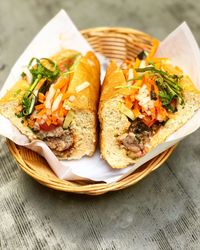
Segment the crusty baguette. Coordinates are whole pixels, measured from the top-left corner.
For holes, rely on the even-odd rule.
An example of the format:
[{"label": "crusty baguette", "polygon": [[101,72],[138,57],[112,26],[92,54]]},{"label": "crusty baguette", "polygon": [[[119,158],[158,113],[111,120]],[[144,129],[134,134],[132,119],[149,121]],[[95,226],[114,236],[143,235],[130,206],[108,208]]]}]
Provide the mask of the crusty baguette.
[{"label": "crusty baguette", "polygon": [[[75,71],[71,82],[67,91],[67,94],[75,97],[74,101],[72,102],[70,106],[74,113],[73,119],[70,125],[70,129],[73,135],[74,142],[73,143],[73,147],[68,150],[64,151],[58,155],[59,158],[64,159],[78,159],[85,155],[91,156],[94,152],[96,147],[97,141],[97,110],[99,94],[100,78],[100,66],[98,60],[93,52],[89,52],[79,60],[80,61],[73,71]],[[26,80],[20,80],[12,87],[0,101],[0,113],[7,118],[24,134],[31,140],[37,139],[36,135],[29,127],[25,126],[20,122],[23,120],[15,115],[16,111],[15,107],[17,106],[21,99],[25,91],[29,85]],[[72,56],[78,53],[72,50],[63,50],[51,58],[56,62],[62,61],[64,58]],[[79,92],[76,91],[76,87],[80,85],[86,81],[91,85]],[[16,91],[20,89],[23,90],[16,96]]]},{"label": "crusty baguette", "polygon": [[[130,125],[130,123],[126,115],[120,112],[118,104],[119,102],[123,102],[123,96],[127,94],[127,89],[116,89],[113,87],[120,85],[127,85],[122,71],[116,64],[117,63],[112,62],[108,68],[107,71],[102,88],[102,91],[100,99],[99,112],[99,117],[101,129],[100,140],[100,145],[101,153],[102,157],[106,160],[111,167],[116,168],[122,168],[126,167],[130,164],[135,163],[140,157],[134,159],[129,156],[128,152],[125,148],[120,146],[117,137],[127,132]],[[178,107],[178,111],[174,117],[170,119],[166,122],[165,126],[158,130],[158,132],[153,136],[150,144],[149,149],[150,150],[166,140],[167,136],[168,137],[187,122],[194,114],[196,110],[200,107],[200,92],[196,88],[188,76],[184,76],[181,81],[181,85],[183,89],[185,101],[184,108],[180,104]],[[172,74],[182,74],[183,72],[177,67],[173,67],[169,65],[165,65],[165,70]]]},{"label": "crusty baguette", "polygon": [[[95,152],[97,141],[97,112],[99,95],[100,81],[100,66],[98,61],[96,57],[93,52],[88,52],[81,60],[78,65],[75,71],[74,75],[67,92],[68,93],[75,96],[75,100],[72,102],[71,107],[75,112],[75,115],[70,127],[74,135],[74,147],[69,151],[64,152],[60,158],[75,159],[79,159],[85,155],[92,156]],[[88,81],[90,84],[88,88],[86,88],[80,92],[76,93],[76,87],[84,82],[84,81]]]},{"label": "crusty baguette", "polygon": [[106,75],[103,83],[102,88],[99,107],[99,117],[101,130],[100,135],[100,148],[102,157],[106,160],[111,167],[115,168],[119,168],[127,166],[129,164],[135,162],[126,155],[126,150],[119,147],[116,138],[127,130],[130,125],[130,123],[125,115],[120,112],[118,108],[118,103],[123,100],[122,96],[128,94],[127,89],[115,89],[114,87],[121,85],[121,86],[126,85],[125,78],[122,71],[115,62],[111,62],[107,69]]}]

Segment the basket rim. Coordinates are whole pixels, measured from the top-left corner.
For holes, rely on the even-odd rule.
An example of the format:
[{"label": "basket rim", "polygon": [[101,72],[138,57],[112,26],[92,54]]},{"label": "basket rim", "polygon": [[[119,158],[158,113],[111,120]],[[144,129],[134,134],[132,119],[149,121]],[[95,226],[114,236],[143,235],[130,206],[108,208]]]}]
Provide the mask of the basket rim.
[{"label": "basket rim", "polygon": [[[175,145],[163,152],[159,155],[150,160],[151,164],[147,167],[146,167],[144,173],[143,171],[138,175],[137,179],[129,180],[131,176],[133,176],[138,169],[137,169],[132,173],[126,176],[122,179],[114,183],[96,182],[88,184],[76,186],[74,185],[71,187],[68,186],[64,187],[61,185],[66,184],[76,184],[80,181],[75,181],[63,180],[58,178],[58,184],[55,180],[50,177],[48,179],[48,183],[45,182],[46,178],[41,177],[39,174],[35,173],[28,167],[23,159],[20,154],[18,147],[14,142],[7,138],[7,145],[12,155],[15,159],[24,172],[25,172],[30,176],[40,183],[51,188],[56,190],[77,193],[82,193],[92,195],[96,195],[100,194],[102,188],[102,190],[102,194],[110,191],[114,191],[122,189],[130,186],[138,182],[147,176],[161,166],[165,162],[175,149],[176,145]],[[152,164],[157,161],[156,165]],[[104,189],[106,186],[106,192]],[[162,156],[161,158],[160,160],[160,156]],[[91,189],[92,186],[92,191]]]},{"label": "basket rim", "polygon": [[137,33],[143,35],[148,36],[152,38],[153,38],[153,36],[149,34],[139,30],[138,29],[130,28],[122,26],[98,26],[96,27],[92,27],[84,29],[83,28],[80,32],[83,34],[91,32],[111,31],[116,32],[116,29],[118,32],[133,33]]}]

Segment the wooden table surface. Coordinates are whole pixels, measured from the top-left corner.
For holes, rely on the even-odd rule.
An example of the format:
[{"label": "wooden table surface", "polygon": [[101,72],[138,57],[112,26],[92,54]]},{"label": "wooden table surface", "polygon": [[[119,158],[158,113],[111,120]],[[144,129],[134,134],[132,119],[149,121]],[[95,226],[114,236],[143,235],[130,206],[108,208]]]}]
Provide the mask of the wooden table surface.
[{"label": "wooden table surface", "polygon": [[[0,156],[0,249],[82,249],[137,249],[200,249],[200,129],[179,144],[175,151],[164,165],[136,185],[121,191],[110,193],[97,197],[68,194],[51,190],[37,183],[19,169],[16,163],[9,153],[3,137],[1,137]],[[50,18],[54,16],[61,8],[65,8],[79,29],[100,26],[122,26],[136,28],[162,39],[171,31],[183,21],[187,21],[200,45],[200,21],[199,17],[200,7],[198,1],[180,0],[156,1],[152,0],[142,0],[138,1],[128,0],[91,1],[87,0],[80,1],[76,0],[68,1],[51,0],[47,1],[31,0],[1,0],[0,5],[0,83],[3,84],[13,64],[34,36]]]}]

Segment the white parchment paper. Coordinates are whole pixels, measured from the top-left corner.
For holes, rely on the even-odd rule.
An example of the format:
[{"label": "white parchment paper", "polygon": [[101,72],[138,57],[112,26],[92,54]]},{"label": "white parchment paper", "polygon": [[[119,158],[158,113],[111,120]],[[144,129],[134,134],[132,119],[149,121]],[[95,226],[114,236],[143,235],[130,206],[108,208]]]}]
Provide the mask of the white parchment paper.
[{"label": "white parchment paper", "polygon": [[[59,161],[45,143],[39,140],[29,143],[27,137],[21,134],[11,123],[11,122],[2,116],[0,116],[0,134],[10,139],[19,145],[22,145],[37,152],[47,160],[52,169],[59,178],[68,180],[89,179],[96,181],[104,181],[108,183],[115,182],[119,180],[132,172],[144,163],[178,142],[186,136],[190,134],[200,127],[200,110],[198,110],[191,120],[167,139],[167,141],[161,144],[156,148],[142,158],[135,164],[124,169],[117,170],[110,168],[106,162],[100,158],[99,150],[97,150],[93,157],[84,157],[79,160],[63,161]],[[0,93],[0,97],[4,95],[9,88],[19,79],[23,67],[28,64],[29,60],[33,57],[50,57],[62,48],[73,49],[77,50],[85,54],[91,48],[85,39],[81,35],[72,22],[64,10],[61,10],[36,36],[17,61],[13,67]],[[197,44],[189,28],[186,23],[183,23],[174,31],[160,44],[157,56],[169,57],[173,63],[183,69],[192,79],[199,89],[200,87],[200,76],[199,72],[200,66],[200,52]],[[106,60],[101,56],[99,56],[103,71],[104,76],[105,64]]]}]

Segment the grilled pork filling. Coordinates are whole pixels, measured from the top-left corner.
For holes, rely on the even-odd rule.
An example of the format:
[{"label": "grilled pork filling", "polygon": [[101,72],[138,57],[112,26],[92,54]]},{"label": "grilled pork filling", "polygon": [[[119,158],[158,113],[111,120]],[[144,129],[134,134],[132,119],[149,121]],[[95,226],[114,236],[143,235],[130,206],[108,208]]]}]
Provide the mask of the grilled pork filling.
[{"label": "grilled pork filling", "polygon": [[151,127],[149,127],[143,123],[141,119],[135,119],[137,120],[132,121],[128,131],[124,134],[119,136],[117,139],[121,146],[127,150],[128,150],[128,155],[133,159],[139,156],[141,156],[145,154],[145,146],[150,142],[150,138],[154,135],[163,124],[159,122],[154,123]]},{"label": "grilled pork filling", "polygon": [[73,147],[74,141],[72,133],[70,129],[69,128],[65,130],[61,127],[58,127],[54,129],[49,131],[41,131],[36,133],[39,139],[43,140],[56,155],[61,156],[64,151],[69,150]]}]

